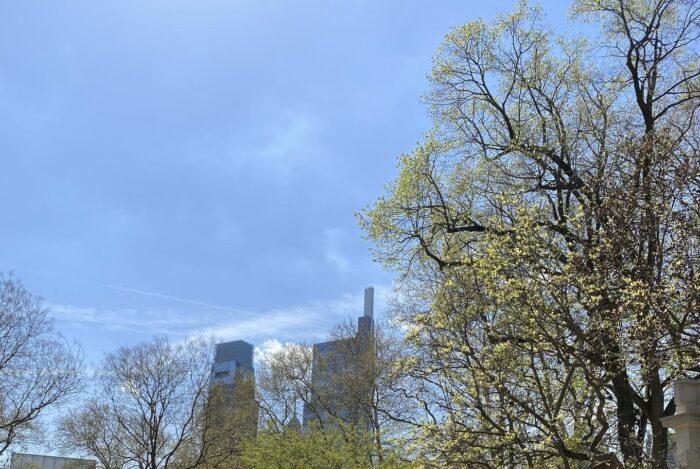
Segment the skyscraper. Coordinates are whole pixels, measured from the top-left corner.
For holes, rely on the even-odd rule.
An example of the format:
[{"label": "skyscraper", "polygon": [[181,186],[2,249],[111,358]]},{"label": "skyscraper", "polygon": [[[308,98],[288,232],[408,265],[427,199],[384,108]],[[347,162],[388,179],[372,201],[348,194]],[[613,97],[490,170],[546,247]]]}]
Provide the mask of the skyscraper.
[{"label": "skyscraper", "polygon": [[258,407],[255,397],[255,374],[253,362],[254,345],[241,340],[216,344],[214,364],[213,362],[210,381],[210,397],[209,404],[211,411],[211,424],[212,430],[226,435],[220,439],[230,445],[235,445],[241,438],[251,436],[256,433],[258,421]]},{"label": "skyscraper", "polygon": [[367,287],[364,293],[364,315],[358,318],[357,330],[354,336],[332,341],[314,344],[312,352],[312,386],[313,390],[310,401],[304,405],[304,427],[315,421],[325,425],[334,420],[361,426],[366,416],[365,410],[372,396],[374,356],[374,287]]},{"label": "skyscraper", "polygon": [[216,344],[215,355],[215,360],[212,369],[211,384],[219,384],[232,385],[237,374],[244,373],[254,375],[253,357],[254,353],[254,349],[253,345],[242,340],[234,341]]}]

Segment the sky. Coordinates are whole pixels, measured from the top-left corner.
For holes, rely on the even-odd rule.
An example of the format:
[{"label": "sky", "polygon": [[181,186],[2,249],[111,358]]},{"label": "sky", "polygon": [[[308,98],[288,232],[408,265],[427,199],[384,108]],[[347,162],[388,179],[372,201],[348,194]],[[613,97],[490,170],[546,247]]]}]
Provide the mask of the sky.
[{"label": "sky", "polygon": [[[164,335],[177,340],[201,333],[222,340],[245,339],[263,350],[288,341],[318,342],[337,321],[361,315],[363,287],[377,286],[377,315],[383,315],[394,277],[374,261],[354,215],[385,193],[385,185],[396,176],[396,156],[411,150],[431,126],[427,107],[422,101],[434,51],[450,28],[480,17],[489,19],[512,8],[515,0],[385,0],[102,0],[0,1],[0,196],[3,202],[0,236],[0,271],[12,271],[32,293],[43,297],[61,335],[82,345],[88,360],[99,360],[104,352]],[[550,22],[565,25],[567,2],[542,2]]]}]

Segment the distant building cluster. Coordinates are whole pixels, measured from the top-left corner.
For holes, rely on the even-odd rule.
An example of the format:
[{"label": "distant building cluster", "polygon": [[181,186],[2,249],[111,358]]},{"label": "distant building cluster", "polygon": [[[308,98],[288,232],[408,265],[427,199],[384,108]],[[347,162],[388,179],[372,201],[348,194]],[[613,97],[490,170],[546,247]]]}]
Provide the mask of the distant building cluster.
[{"label": "distant building cluster", "polygon": [[[324,424],[335,418],[351,423],[358,424],[362,414],[362,403],[368,400],[356,395],[349,396],[345,384],[356,379],[361,366],[360,361],[373,343],[374,329],[374,287],[367,287],[364,293],[364,315],[359,317],[355,336],[338,340],[313,344],[312,387],[314,391],[309,402],[304,404],[303,413],[303,428],[315,421]],[[229,342],[217,344],[215,359],[212,369],[211,385],[220,387],[228,397],[222,400],[227,407],[221,411],[254,404],[254,391],[240,392],[241,383],[247,380],[254,383],[253,345],[241,340]],[[371,393],[373,382],[358,383],[353,381],[353,387],[360,393]],[[250,423],[251,428],[257,428],[257,412]],[[363,374],[362,379],[369,378]],[[251,401],[241,402],[246,399]]]},{"label": "distant building cluster", "polygon": [[[297,417],[293,417],[291,426],[307,428],[315,422],[324,425],[336,419],[355,424],[361,424],[363,402],[370,398],[373,384],[369,375],[359,373],[363,366],[361,362],[372,346],[374,334],[374,287],[367,287],[364,293],[364,313],[358,320],[355,336],[332,341],[314,344],[312,351],[312,395],[303,408],[303,426],[299,424]],[[254,345],[241,340],[216,344],[210,379],[210,406],[214,409],[212,418],[216,427],[228,434],[233,427],[242,435],[256,434],[258,422],[258,408],[255,396]],[[14,453],[11,460],[10,469],[96,469],[96,461],[92,460]],[[349,387],[355,392],[349,392]]]}]

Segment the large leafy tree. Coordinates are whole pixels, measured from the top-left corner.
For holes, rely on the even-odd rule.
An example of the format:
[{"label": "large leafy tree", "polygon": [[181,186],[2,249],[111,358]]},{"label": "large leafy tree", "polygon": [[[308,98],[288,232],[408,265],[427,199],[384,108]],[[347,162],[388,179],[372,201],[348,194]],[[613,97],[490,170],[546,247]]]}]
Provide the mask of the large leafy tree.
[{"label": "large leafy tree", "polygon": [[386,195],[360,217],[382,261],[399,272],[405,300],[398,312],[409,328],[408,338],[417,355],[404,366],[417,380],[415,397],[424,403],[425,417],[415,422],[425,437],[416,448],[427,460],[487,467],[667,466],[668,436],[659,419],[674,412],[670,391],[671,380],[696,368],[699,358],[700,289],[696,273],[700,262],[700,166],[697,115],[700,98],[700,4],[690,0],[577,0],[572,6],[573,14],[599,28],[600,36],[556,36],[543,22],[541,10],[520,3],[513,12],[489,24],[477,20],[451,30],[436,54],[428,97],[435,124],[420,146],[400,159],[400,173]]}]

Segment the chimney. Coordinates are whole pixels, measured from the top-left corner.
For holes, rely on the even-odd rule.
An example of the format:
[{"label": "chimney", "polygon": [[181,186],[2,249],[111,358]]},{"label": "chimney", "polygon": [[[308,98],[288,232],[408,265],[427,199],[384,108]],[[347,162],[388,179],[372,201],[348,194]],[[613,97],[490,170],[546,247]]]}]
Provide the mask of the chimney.
[{"label": "chimney", "polygon": [[364,289],[364,317],[368,317],[372,318],[374,310],[374,287],[371,286]]}]

